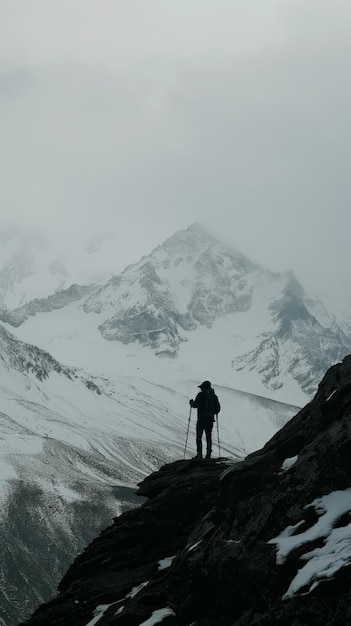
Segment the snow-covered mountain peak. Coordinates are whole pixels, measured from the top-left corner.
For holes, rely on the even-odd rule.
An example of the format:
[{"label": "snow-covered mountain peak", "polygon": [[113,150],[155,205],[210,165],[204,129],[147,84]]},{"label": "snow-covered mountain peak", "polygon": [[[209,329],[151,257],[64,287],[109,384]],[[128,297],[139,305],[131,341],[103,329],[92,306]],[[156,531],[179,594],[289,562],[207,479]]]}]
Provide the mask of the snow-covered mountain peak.
[{"label": "snow-covered mountain peak", "polygon": [[83,307],[85,312],[104,313],[107,319],[99,326],[104,338],[117,340],[127,343],[137,341],[154,349],[159,356],[176,356],[181,343],[188,340],[186,334],[200,326],[211,328],[216,319],[225,315],[250,308],[253,289],[261,280],[262,270],[239,252],[224,245],[198,224],[194,224],[186,230],[177,232],[136,264],[128,266],[122,274],[112,279],[86,300]]},{"label": "snow-covered mountain peak", "polygon": [[200,223],[196,222],[185,229],[181,229],[165,240],[161,245],[156,248],[156,250],[163,249],[170,255],[184,251],[188,253],[192,251],[196,254],[201,250],[202,250],[209,246],[213,247],[215,245],[219,243]]},{"label": "snow-covered mountain peak", "polygon": [[204,227],[200,223],[195,222],[186,229],[178,231],[166,240],[152,252],[150,256],[154,259],[161,259],[164,254],[169,259],[177,260],[182,257],[189,262],[195,262],[201,254],[206,255],[228,257],[233,261],[235,260],[239,266],[245,265],[248,268],[258,267],[233,246],[226,245],[213,235]]}]

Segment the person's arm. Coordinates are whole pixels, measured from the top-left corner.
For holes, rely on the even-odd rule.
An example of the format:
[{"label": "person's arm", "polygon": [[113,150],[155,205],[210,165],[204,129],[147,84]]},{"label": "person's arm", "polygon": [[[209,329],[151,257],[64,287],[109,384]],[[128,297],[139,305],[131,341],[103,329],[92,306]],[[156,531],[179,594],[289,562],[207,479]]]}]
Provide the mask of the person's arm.
[{"label": "person's arm", "polygon": [[190,400],[190,406],[193,408],[198,408],[201,401],[201,393],[200,391],[197,395],[195,400]]}]

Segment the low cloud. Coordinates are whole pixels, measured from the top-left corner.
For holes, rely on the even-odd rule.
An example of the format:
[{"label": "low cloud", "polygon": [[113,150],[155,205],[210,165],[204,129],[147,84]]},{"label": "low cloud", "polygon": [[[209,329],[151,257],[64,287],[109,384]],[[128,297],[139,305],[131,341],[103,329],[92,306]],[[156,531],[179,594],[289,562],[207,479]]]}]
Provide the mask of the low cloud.
[{"label": "low cloud", "polygon": [[[88,2],[86,14],[82,2],[75,3],[73,17],[67,3],[55,4],[56,23],[44,31],[44,21],[38,25],[37,41],[16,38],[2,47],[7,60],[0,72],[1,189],[0,194],[1,218],[24,226],[86,239],[97,233],[121,232],[120,254],[130,261],[132,249],[138,258],[177,229],[198,220],[223,235],[246,254],[275,269],[293,269],[311,287],[324,288],[326,283],[347,275],[350,258],[348,235],[351,226],[348,207],[350,158],[349,148],[351,91],[348,66],[351,44],[347,30],[351,9],[345,2],[297,1],[271,2],[261,36],[259,32],[262,4],[251,2],[251,17],[243,3],[238,3],[237,14],[231,3],[211,3],[203,3],[201,37],[186,32],[182,3],[177,14],[152,1],[147,19],[139,3],[121,4],[118,16],[109,2]],[[228,25],[231,16],[234,30],[236,14],[242,27],[252,27],[249,46],[237,41],[231,50]],[[119,43],[114,44],[109,22],[124,16],[124,30]],[[79,18],[90,27],[77,41],[77,54],[73,45]],[[65,14],[72,17],[66,33],[67,52],[60,43]],[[197,4],[193,0],[188,25],[195,29]],[[108,44],[113,52],[124,50],[125,59],[107,57]],[[50,32],[54,37],[45,55],[45,48]],[[211,10],[214,27],[209,28]]]}]

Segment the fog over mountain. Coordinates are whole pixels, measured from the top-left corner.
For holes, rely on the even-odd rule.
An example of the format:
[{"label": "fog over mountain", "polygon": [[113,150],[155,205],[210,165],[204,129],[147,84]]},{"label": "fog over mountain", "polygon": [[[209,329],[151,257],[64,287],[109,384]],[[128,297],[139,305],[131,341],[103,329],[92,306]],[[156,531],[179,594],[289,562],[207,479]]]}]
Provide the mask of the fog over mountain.
[{"label": "fog over mountain", "polygon": [[49,4],[44,0],[32,0],[30,6],[18,0],[0,6],[4,31],[0,51],[0,132],[2,139],[0,154],[0,232],[10,225],[38,229],[56,239],[79,243],[97,235],[116,234],[116,260],[119,271],[188,223],[200,221],[265,267],[281,272],[293,269],[309,292],[329,292],[341,299],[348,286],[350,213],[348,209],[350,157],[347,139],[350,133],[349,36],[350,5],[343,0],[327,2],[294,0],[240,1],[162,3],[150,0],[146,9],[142,3],[107,0],[71,3],[66,0]]}]

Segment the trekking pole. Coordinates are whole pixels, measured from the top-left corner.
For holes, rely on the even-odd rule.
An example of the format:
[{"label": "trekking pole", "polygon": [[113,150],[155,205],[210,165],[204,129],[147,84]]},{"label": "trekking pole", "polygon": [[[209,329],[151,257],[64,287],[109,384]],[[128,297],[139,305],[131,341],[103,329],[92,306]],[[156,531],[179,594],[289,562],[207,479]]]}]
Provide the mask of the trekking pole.
[{"label": "trekking pole", "polygon": [[185,446],[184,451],[184,460],[185,458],[186,450],[187,446],[188,436],[189,435],[190,423],[192,407],[190,407],[188,422],[188,424],[186,438]]},{"label": "trekking pole", "polygon": [[221,455],[220,443],[219,432],[218,415],[217,413],[216,417],[217,427],[218,444],[219,458]]}]

